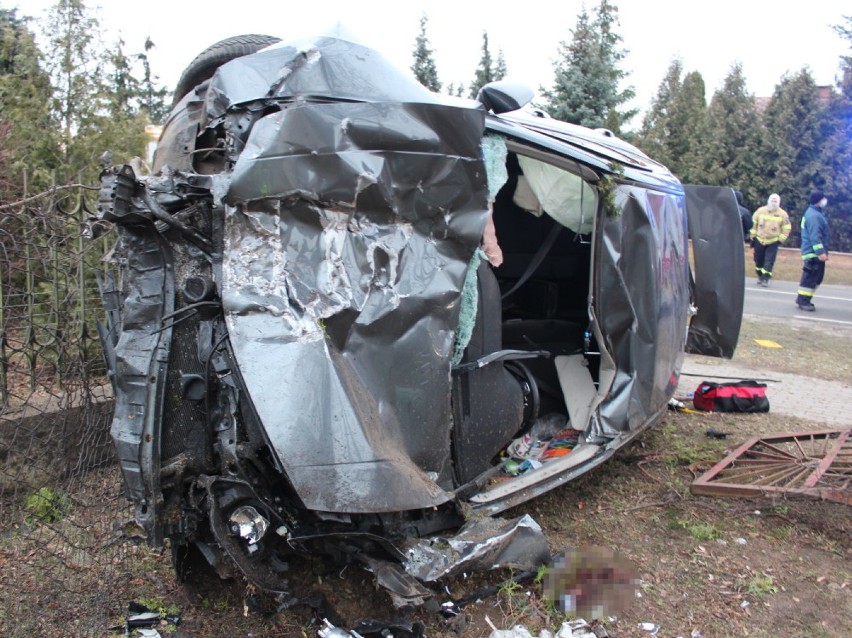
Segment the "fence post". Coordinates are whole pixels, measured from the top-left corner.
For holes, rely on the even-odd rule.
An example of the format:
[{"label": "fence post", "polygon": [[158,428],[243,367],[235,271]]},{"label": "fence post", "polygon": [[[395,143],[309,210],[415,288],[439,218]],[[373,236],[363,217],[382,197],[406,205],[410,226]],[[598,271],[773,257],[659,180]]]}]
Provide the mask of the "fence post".
[{"label": "fence post", "polygon": [[[4,410],[8,404],[7,369],[7,350],[6,327],[6,316],[5,312],[6,298],[3,280],[5,275],[3,267],[4,261],[0,258],[0,410]],[[5,250],[3,256],[6,257]]]}]

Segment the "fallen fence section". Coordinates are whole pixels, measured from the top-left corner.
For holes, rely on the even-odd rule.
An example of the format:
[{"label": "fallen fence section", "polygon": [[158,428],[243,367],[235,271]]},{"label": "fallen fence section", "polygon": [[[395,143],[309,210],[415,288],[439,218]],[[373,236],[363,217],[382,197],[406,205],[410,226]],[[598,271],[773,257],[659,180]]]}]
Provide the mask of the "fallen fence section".
[{"label": "fallen fence section", "polygon": [[768,437],[754,438],[745,443],[692,483],[691,491],[695,494],[726,496],[798,495],[852,505],[852,429],[791,433]]}]

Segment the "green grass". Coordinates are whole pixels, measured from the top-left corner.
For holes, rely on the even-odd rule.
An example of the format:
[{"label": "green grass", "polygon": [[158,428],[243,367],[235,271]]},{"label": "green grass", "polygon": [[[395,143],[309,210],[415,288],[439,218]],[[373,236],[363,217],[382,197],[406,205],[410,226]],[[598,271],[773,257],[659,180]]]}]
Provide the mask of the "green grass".
[{"label": "green grass", "polygon": [[774,579],[768,575],[755,575],[749,582],[747,586],[748,593],[757,598],[764,599],[767,595],[777,593],[779,590],[778,586],[774,583]]},{"label": "green grass", "polygon": [[64,492],[47,487],[43,487],[28,496],[25,506],[25,521],[29,524],[43,523],[50,524],[59,522],[67,515],[71,507],[71,500]]},{"label": "green grass", "polygon": [[714,540],[721,537],[722,533],[715,525],[701,521],[691,521],[677,518],[674,522],[675,527],[686,531],[690,537],[698,541],[705,541]]}]

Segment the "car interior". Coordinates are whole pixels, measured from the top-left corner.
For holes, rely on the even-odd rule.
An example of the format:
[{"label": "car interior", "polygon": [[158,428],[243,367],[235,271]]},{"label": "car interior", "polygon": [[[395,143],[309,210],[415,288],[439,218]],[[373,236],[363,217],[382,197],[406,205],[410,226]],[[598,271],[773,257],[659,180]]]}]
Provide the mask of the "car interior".
[{"label": "car interior", "polygon": [[455,429],[454,448],[457,479],[461,484],[499,472],[506,444],[530,430],[537,418],[560,413],[570,427],[583,431],[596,393],[599,359],[589,317],[589,296],[594,218],[598,205],[596,191],[576,172],[547,161],[540,153],[520,148],[508,151],[506,163],[508,178],[493,203],[493,219],[504,262],[496,268],[484,260],[477,270],[478,308],[472,336],[455,376]]}]

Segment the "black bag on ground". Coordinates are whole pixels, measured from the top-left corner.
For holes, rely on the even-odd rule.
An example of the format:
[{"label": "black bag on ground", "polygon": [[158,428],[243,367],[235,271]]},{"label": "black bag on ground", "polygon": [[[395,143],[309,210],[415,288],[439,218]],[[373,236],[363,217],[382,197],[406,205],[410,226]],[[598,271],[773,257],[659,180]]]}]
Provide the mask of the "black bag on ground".
[{"label": "black bag on ground", "polygon": [[748,413],[769,411],[769,401],[765,393],[766,385],[752,380],[743,380],[738,382],[722,383],[702,381],[696,390],[693,397],[693,404],[696,409],[709,412],[735,412]]}]

